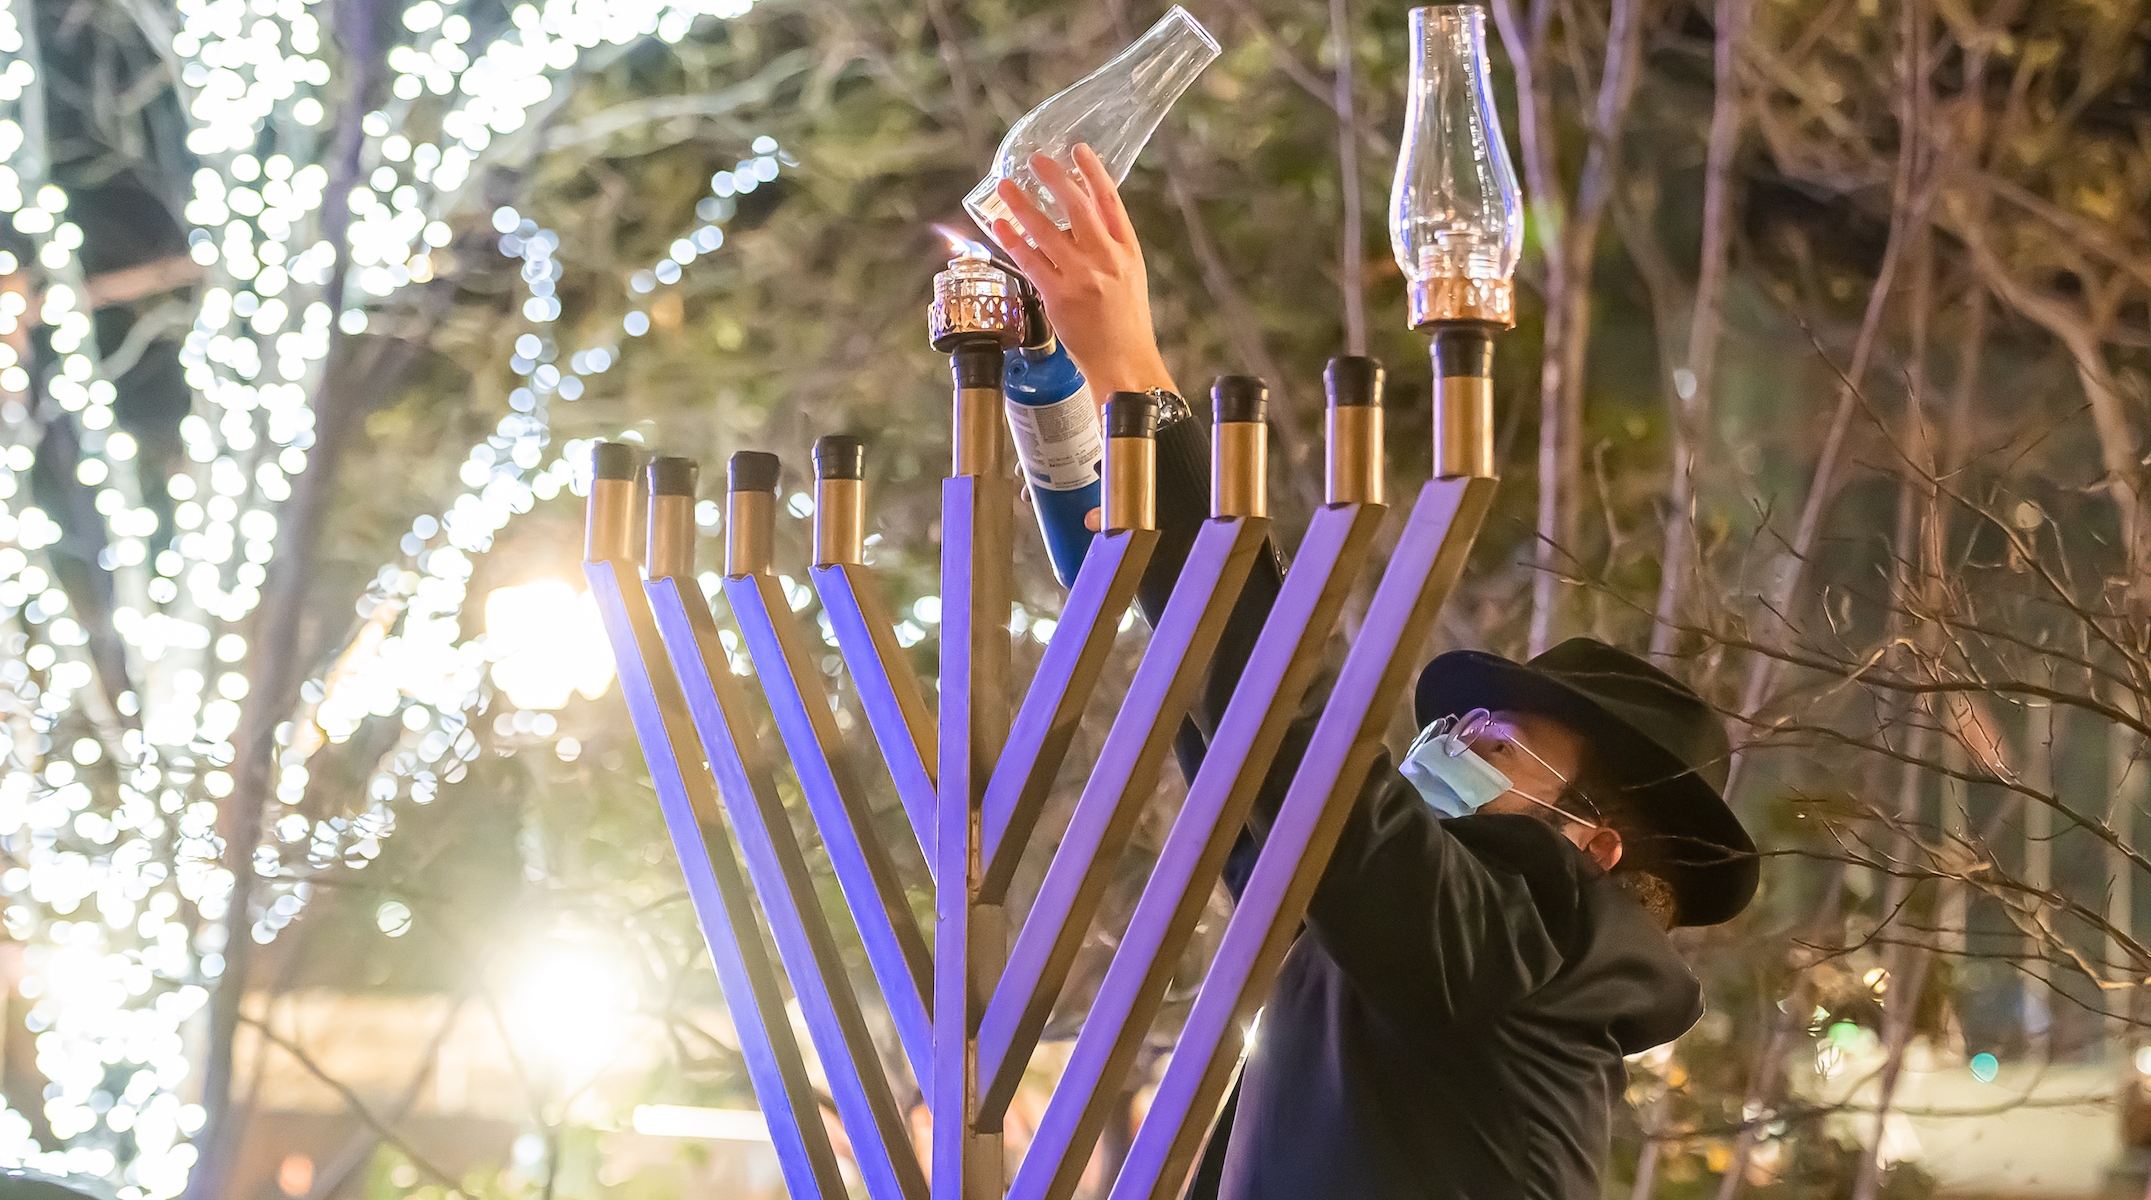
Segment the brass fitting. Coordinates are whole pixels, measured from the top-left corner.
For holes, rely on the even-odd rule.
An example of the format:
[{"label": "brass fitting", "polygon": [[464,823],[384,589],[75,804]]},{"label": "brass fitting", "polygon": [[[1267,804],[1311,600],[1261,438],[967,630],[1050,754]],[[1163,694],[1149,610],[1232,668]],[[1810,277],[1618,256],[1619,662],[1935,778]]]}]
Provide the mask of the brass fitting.
[{"label": "brass fitting", "polygon": [[1513,327],[1515,321],[1513,280],[1476,279],[1451,276],[1428,279],[1408,284],[1408,304],[1411,327],[1419,329],[1442,323],[1464,321],[1489,323],[1504,328]]},{"label": "brass fitting", "polygon": [[857,438],[843,435],[830,435],[819,438],[812,449],[816,478],[814,554],[815,566],[862,563],[864,532],[863,445]]},{"label": "brass fitting", "polygon": [[680,457],[656,457],[648,464],[649,502],[646,563],[649,579],[693,576],[696,533],[694,510],[699,466],[693,460]]},{"label": "brass fitting", "polygon": [[1266,473],[1267,467],[1266,383],[1257,376],[1219,376],[1212,387],[1214,425],[1211,500],[1212,517],[1267,517]]},{"label": "brass fitting", "polygon": [[1105,438],[1103,528],[1108,531],[1155,529],[1157,401],[1149,394],[1140,392],[1116,392],[1109,398],[1104,411]]},{"label": "brass fitting", "polygon": [[1434,473],[1437,478],[1495,477],[1492,389],[1492,328],[1484,323],[1459,323],[1437,326],[1433,341],[1434,387],[1433,391]]},{"label": "brass fitting", "polygon": [[1385,373],[1379,360],[1362,356],[1344,356],[1331,359],[1323,375],[1328,396],[1326,502],[1330,504],[1381,504],[1385,502],[1383,383]]},{"label": "brass fitting", "polygon": [[730,577],[769,573],[772,568],[776,494],[780,464],[776,455],[742,450],[731,457],[728,466],[728,487],[725,525],[726,545],[726,575]]},{"label": "brass fitting", "polygon": [[586,539],[585,560],[590,562],[633,561],[632,536],[636,454],[632,446],[624,443],[599,441],[592,448],[592,480],[586,508]]},{"label": "brass fitting", "polygon": [[1002,386],[1003,352],[998,343],[974,339],[959,345],[950,358],[955,387],[952,424],[953,446],[953,474],[960,476],[992,476],[1004,473],[1003,452],[1005,419]]}]

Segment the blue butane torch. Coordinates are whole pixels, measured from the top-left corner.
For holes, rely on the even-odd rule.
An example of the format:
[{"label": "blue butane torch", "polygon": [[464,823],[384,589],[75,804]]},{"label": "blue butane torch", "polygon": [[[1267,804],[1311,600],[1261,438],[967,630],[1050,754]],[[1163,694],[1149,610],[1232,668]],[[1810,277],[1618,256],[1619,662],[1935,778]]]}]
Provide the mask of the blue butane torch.
[{"label": "blue butane torch", "polygon": [[1071,587],[1094,535],[1085,525],[1086,514],[1100,506],[1103,444],[1097,409],[1086,381],[1052,331],[1034,287],[1012,266],[996,256],[996,265],[1019,281],[1025,318],[1023,343],[1006,351],[1003,382],[1007,414],[1020,465],[1055,575],[1063,585]]}]

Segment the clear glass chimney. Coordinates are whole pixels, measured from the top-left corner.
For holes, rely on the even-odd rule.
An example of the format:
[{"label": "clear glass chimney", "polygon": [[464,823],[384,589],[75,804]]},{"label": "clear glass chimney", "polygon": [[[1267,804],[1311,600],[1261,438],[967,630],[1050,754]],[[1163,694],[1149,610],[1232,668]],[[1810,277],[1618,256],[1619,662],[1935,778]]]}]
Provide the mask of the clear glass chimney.
[{"label": "clear glass chimney", "polygon": [[1122,181],[1167,111],[1220,51],[1217,42],[1186,9],[1175,6],[1133,44],[1088,76],[1044,101],[1012,126],[997,151],[991,172],[965,199],[965,207],[984,230],[1010,214],[994,192],[998,180],[1010,178],[1063,229],[1069,224],[1060,205],[1034,176],[1028,164],[1032,154],[1042,152],[1073,169],[1072,148],[1085,142],[1099,155],[1116,184]]},{"label": "clear glass chimney", "polygon": [[1486,48],[1485,9],[1475,5],[1439,5],[1410,10],[1412,46],[1406,120],[1391,196],[1390,233],[1395,256],[1409,283],[1411,323],[1415,328],[1436,322],[1466,320],[1514,324],[1513,277],[1522,246],[1524,217],[1520,190],[1506,147],[1492,91]]}]

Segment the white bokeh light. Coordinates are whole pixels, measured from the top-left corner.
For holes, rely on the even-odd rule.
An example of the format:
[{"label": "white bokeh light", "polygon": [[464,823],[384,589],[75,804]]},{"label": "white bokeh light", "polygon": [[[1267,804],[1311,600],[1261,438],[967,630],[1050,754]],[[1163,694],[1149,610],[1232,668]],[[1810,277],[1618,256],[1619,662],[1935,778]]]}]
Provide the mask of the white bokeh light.
[{"label": "white bokeh light", "polygon": [[[386,107],[363,116],[362,173],[344,192],[351,220],[341,232],[323,222],[336,184],[318,158],[334,133],[328,101],[337,96],[319,0],[179,0],[170,46],[199,169],[184,209],[190,257],[207,272],[180,361],[196,401],[180,427],[186,470],[164,482],[174,505],[170,530],[144,501],[135,438],[115,428],[115,389],[98,358],[78,253],[83,241],[21,102],[39,70],[20,23],[24,0],[0,0],[0,211],[30,243],[30,263],[0,252],[0,334],[42,324],[53,352],[45,390],[71,422],[107,545],[100,560],[114,582],[113,627],[127,645],[130,686],[109,703],[97,686],[85,631],[44,556],[63,531],[27,498],[37,433],[24,402],[31,366],[0,346],[0,689],[9,695],[10,754],[0,775],[0,830],[13,864],[0,875],[0,920],[24,947],[22,989],[48,1096],[9,1096],[0,1111],[0,1164],[108,1178],[122,1200],[160,1200],[183,1191],[206,1114],[186,1099],[205,1006],[224,969],[224,922],[233,891],[217,829],[254,649],[239,630],[261,601],[283,505],[314,444],[313,399],[335,336],[369,329],[369,308],[431,278],[461,230],[474,226],[467,189],[495,136],[519,130],[568,80],[584,51],[649,37],[678,42],[698,18],[740,15],[741,0],[556,0],[514,7],[508,27],[480,43],[460,5],[421,0],[407,8]],[[394,831],[396,804],[432,802],[482,749],[469,719],[498,686],[520,705],[516,657],[461,629],[473,564],[511,520],[543,500],[579,491],[580,442],[551,447],[550,405],[574,401],[620,360],[619,339],[566,353],[553,349],[559,237],[506,209],[492,217],[501,252],[522,263],[520,311],[539,343],[496,431],[466,456],[455,502],[413,522],[402,561],[384,568],[363,600],[360,632],[278,733],[279,758],[248,933],[268,942],[312,899],[308,874],[323,867],[364,868]],[[312,753],[372,720],[395,720],[402,732],[356,815],[312,821],[298,814]],[[774,178],[790,160],[766,138],[716,178],[693,227],[644,275],[677,281],[684,264],[721,246],[733,195]],[[447,98],[434,141],[406,133],[404,115],[420,96]],[[543,713],[530,731],[564,762],[582,753]],[[63,1148],[43,1151],[18,1108],[37,1103]],[[652,289],[621,283],[635,330]],[[603,689],[587,662],[569,686]],[[547,699],[556,682],[537,670],[526,681]],[[382,905],[383,932],[410,922]]]}]

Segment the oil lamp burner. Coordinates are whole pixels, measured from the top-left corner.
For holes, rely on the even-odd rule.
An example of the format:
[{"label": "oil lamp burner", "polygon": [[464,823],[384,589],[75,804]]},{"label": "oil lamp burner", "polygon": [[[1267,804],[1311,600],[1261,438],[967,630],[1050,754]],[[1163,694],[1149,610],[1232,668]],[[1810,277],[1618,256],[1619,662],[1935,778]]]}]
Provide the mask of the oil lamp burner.
[{"label": "oil lamp burner", "polygon": [[954,474],[958,476],[998,475],[1001,471],[1003,352],[1019,341],[1026,323],[1018,282],[987,260],[960,255],[934,278],[934,298],[929,310],[929,334],[932,347],[949,355],[954,382]]}]

